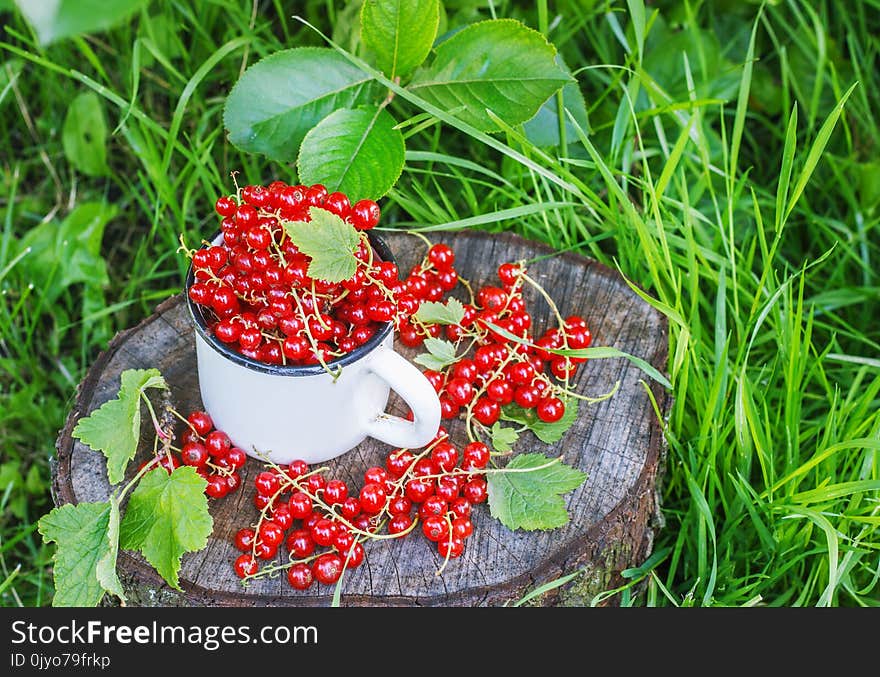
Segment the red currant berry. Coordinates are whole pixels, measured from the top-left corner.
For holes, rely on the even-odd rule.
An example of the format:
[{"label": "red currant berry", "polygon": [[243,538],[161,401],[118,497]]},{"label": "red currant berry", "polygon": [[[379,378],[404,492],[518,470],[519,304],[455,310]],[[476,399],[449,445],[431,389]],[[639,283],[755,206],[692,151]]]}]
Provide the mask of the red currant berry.
[{"label": "red currant berry", "polygon": [[454,537],[462,538],[463,539],[471,535],[473,531],[473,526],[469,518],[457,518],[452,521],[452,528]]},{"label": "red currant berry", "polygon": [[230,468],[237,470],[243,467],[246,463],[247,455],[241,448],[233,447],[227,451],[225,458]]},{"label": "red currant berry", "polygon": [[294,519],[290,511],[288,503],[280,503],[274,506],[270,514],[271,520],[280,526],[285,531],[291,527]]},{"label": "red currant berry", "polygon": [[258,570],[259,566],[257,562],[252,555],[246,553],[237,557],[234,563],[234,571],[239,578],[244,578],[256,574]]},{"label": "red currant berry", "polygon": [[425,500],[421,505],[418,512],[420,518],[425,519],[431,515],[442,516],[446,513],[448,505],[446,501],[436,495],[432,495]]},{"label": "red currant berry", "polygon": [[181,450],[181,459],[184,465],[195,467],[204,467],[208,460],[209,456],[206,448],[198,442],[184,444]]},{"label": "red currant berry", "polygon": [[300,559],[306,558],[314,552],[315,544],[311,537],[310,531],[305,529],[300,529],[291,532],[288,536],[286,542],[286,546],[288,550],[295,558]]},{"label": "red currant berry", "polygon": [[319,582],[328,585],[336,583],[339,579],[341,575],[343,567],[343,562],[341,557],[335,553],[326,553],[317,557],[312,566],[312,572],[315,579]]},{"label": "red currant berry", "polygon": [[324,491],[323,499],[330,505],[340,504],[344,502],[348,496],[348,489],[346,483],[340,480],[335,479],[327,482]]},{"label": "red currant berry", "polygon": [[559,398],[552,396],[545,397],[538,402],[536,411],[539,419],[546,423],[552,423],[560,420],[563,416],[565,412],[565,405]]},{"label": "red currant berry", "polygon": [[271,547],[276,547],[284,540],[284,530],[278,523],[268,520],[261,523],[259,527],[259,539]]},{"label": "red currant berry", "polygon": [[431,246],[428,251],[428,259],[435,268],[439,271],[446,271],[452,268],[454,264],[455,256],[453,250],[446,244],[439,243]]},{"label": "red currant berry", "polygon": [[463,460],[470,460],[474,468],[482,468],[487,465],[490,457],[490,451],[487,445],[478,441],[469,443],[464,449],[463,454]]},{"label": "red currant berry", "polygon": [[271,497],[278,493],[280,486],[280,481],[279,477],[275,472],[269,471],[262,471],[255,477],[255,487],[258,494]]},{"label": "red currant berry", "polygon": [[431,481],[419,478],[415,478],[407,482],[405,486],[405,495],[415,504],[421,503],[427,498],[433,494],[433,484]]},{"label": "red currant berry", "polygon": [[312,570],[306,563],[297,563],[288,569],[287,574],[287,578],[290,585],[297,590],[306,590],[311,586],[314,580]]},{"label": "red currant berry", "polygon": [[236,534],[234,544],[237,549],[243,552],[250,552],[253,546],[255,537],[255,531],[250,528],[242,528]]},{"label": "red currant berry", "polygon": [[229,491],[228,486],[224,477],[220,475],[213,474],[208,477],[205,492],[210,498],[217,499],[221,498],[227,495]]},{"label": "red currant berry", "polygon": [[310,528],[310,534],[312,539],[317,545],[324,546],[330,546],[332,543],[337,533],[337,526],[332,520],[325,518],[321,518]]},{"label": "red currant berry", "polygon": [[378,466],[374,466],[367,469],[364,474],[364,483],[375,483],[383,486],[388,479],[388,472],[383,468]]},{"label": "red currant berry", "polygon": [[207,435],[204,443],[208,453],[212,456],[222,456],[226,454],[232,446],[229,437],[223,431],[214,430]]},{"label": "red currant berry", "polygon": [[497,422],[500,417],[501,408],[498,402],[492,400],[485,396],[481,396],[473,406],[472,413],[475,419],[479,422],[484,425],[490,426]]},{"label": "red currant berry", "polygon": [[414,455],[409,450],[403,449],[393,451],[389,454],[386,460],[386,467],[390,474],[395,478],[399,478],[408,470],[414,459]]},{"label": "red currant berry", "polygon": [[313,505],[310,497],[307,493],[300,491],[294,492],[288,502],[291,515],[296,519],[306,519],[313,511]]},{"label": "red currant berry", "polygon": [[360,499],[354,496],[348,496],[342,504],[340,510],[342,517],[348,520],[351,520],[358,516],[361,512]]},{"label": "red currant berry", "polygon": [[213,422],[210,416],[205,411],[192,411],[187,418],[187,420],[192,427],[199,435],[203,437],[210,433],[213,428]]},{"label": "red currant berry", "polygon": [[422,521],[422,529],[423,533],[430,541],[437,542],[444,538],[449,536],[450,532],[450,526],[443,517],[436,515],[430,515]]},{"label": "red currant berry", "polygon": [[431,461],[437,469],[443,472],[450,472],[455,466],[458,460],[458,453],[454,446],[447,442],[441,442],[434,447],[431,452]]},{"label": "red currant berry", "polygon": [[230,217],[236,212],[237,204],[233,198],[226,196],[222,196],[215,201],[215,210],[217,214],[223,217]]},{"label": "red currant berry", "polygon": [[470,516],[471,510],[471,502],[465,497],[463,496],[456,499],[450,503],[450,512],[458,518],[466,518]]},{"label": "red currant berry", "polygon": [[460,377],[452,379],[446,386],[445,391],[453,402],[459,406],[465,406],[470,403],[474,395],[474,390],[470,381]]},{"label": "red currant berry", "polygon": [[412,518],[409,513],[402,513],[394,515],[388,524],[388,532],[391,534],[396,535],[406,531],[412,526],[413,522]]},{"label": "red currant berry", "polygon": [[512,287],[523,273],[522,268],[512,263],[504,263],[499,266],[497,273],[500,280],[505,287]]},{"label": "red currant berry", "polygon": [[448,558],[453,559],[461,556],[464,550],[464,544],[463,539],[454,536],[450,538],[444,538],[442,541],[438,542],[438,549],[439,555],[445,559]]},{"label": "red currant berry", "polygon": [[383,485],[373,482],[364,485],[361,489],[359,499],[363,512],[369,515],[373,515],[377,514],[384,508],[386,501],[386,492]]},{"label": "red currant berry", "polygon": [[353,205],[349,218],[353,226],[359,230],[367,230],[371,229],[377,225],[380,219],[381,212],[379,207],[374,201],[367,199],[363,199]]},{"label": "red currant berry", "polygon": [[484,502],[488,496],[488,490],[486,481],[481,478],[474,478],[465,484],[463,491],[464,496],[471,504]]}]

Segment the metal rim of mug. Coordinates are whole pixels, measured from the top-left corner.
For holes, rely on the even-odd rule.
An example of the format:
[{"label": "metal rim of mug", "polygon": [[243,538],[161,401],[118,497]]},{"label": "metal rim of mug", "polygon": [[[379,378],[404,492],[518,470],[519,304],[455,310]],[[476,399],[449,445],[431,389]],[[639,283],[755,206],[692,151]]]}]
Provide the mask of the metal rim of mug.
[{"label": "metal rim of mug", "polygon": [[[191,320],[197,332],[210,347],[233,363],[251,370],[267,374],[289,376],[311,376],[327,373],[322,364],[309,365],[272,365],[249,358],[235,351],[217,339],[210,332],[201,309],[189,297],[188,291],[195,279],[193,267],[190,263],[185,282],[184,293]],[[393,322],[387,322],[365,343],[346,354],[327,363],[329,368],[342,367],[354,363],[365,356],[382,343],[393,330]],[[382,261],[395,261],[392,253],[386,243],[370,230],[367,235],[371,245]],[[220,230],[211,239],[211,243],[216,243],[220,235]],[[210,246],[206,244],[202,248]]]}]

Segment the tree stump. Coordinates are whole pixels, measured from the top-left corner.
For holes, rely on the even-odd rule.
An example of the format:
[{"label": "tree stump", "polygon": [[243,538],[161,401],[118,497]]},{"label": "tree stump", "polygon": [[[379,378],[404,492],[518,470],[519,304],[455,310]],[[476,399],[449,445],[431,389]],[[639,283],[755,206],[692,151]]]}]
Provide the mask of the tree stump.
[{"label": "tree stump", "polygon": [[[585,483],[565,497],[571,523],[556,530],[531,532],[509,530],[491,516],[485,503],[473,511],[474,534],[468,539],[464,554],[436,575],[442,563],[434,544],[419,536],[367,543],[365,564],[345,573],[340,604],[355,606],[492,606],[514,602],[535,588],[581,569],[584,574],[531,600],[531,605],[587,605],[596,593],[622,583],[621,570],[641,564],[650,553],[659,518],[658,479],[662,475],[663,443],[661,426],[642,381],[647,381],[664,419],[670,402],[667,392],[624,358],[590,360],[579,368],[573,383],[577,393],[603,395],[620,382],[618,393],[601,403],[581,406],[576,423],[559,442],[547,446],[528,432],[522,435],[515,451],[538,451],[548,456],[560,456],[589,475]],[[194,339],[182,295],[163,301],[154,314],[135,327],[117,335],[87,373],[57,444],[58,456],[53,475],[53,494],[56,504],[106,500],[113,488],[107,482],[104,457],[71,437],[77,421],[117,394],[121,372],[129,368],[157,368],[166,377],[176,409],[185,413],[201,406],[196,369]],[[284,577],[257,579],[244,588],[232,569],[235,531],[255,521],[258,513],[252,503],[253,477],[264,468],[258,461],[248,458],[241,489],[220,501],[210,501],[215,528],[205,550],[184,556],[180,577],[182,591],[169,588],[140,555],[120,550],[117,567],[131,606],[199,605],[244,606],[272,605],[329,606],[334,587],[316,585],[302,593],[291,588]],[[666,319],[638,297],[617,273],[591,259],[568,253],[539,260],[529,265],[529,273],[543,285],[564,314],[582,314],[593,334],[593,346],[612,346],[648,361],[662,372],[668,355]],[[456,253],[456,268],[475,288],[482,283],[498,284],[495,271],[500,262],[535,258],[554,253],[549,248],[512,235],[464,232],[434,234],[433,241],[448,243]],[[381,463],[391,447],[370,439],[331,463],[331,474],[360,487],[364,469]],[[383,234],[403,273],[425,254],[422,240],[403,233]],[[536,335],[552,320],[547,302],[527,285],[525,291]],[[130,473],[151,453],[152,429],[144,424],[144,436]],[[456,446],[466,443],[463,421],[444,422]],[[393,393],[388,410],[402,415],[402,406]],[[398,346],[400,352],[410,358],[421,351]],[[277,558],[287,557],[283,546]]]}]

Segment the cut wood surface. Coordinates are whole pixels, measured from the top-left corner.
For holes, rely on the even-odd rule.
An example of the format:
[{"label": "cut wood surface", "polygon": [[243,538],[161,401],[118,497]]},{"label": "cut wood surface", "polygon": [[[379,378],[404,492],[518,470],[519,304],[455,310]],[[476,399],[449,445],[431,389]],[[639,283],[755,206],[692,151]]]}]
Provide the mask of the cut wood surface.
[{"label": "cut wood surface", "polygon": [[[620,571],[641,564],[650,553],[659,518],[658,492],[663,460],[662,422],[670,403],[668,392],[625,358],[602,358],[582,364],[574,379],[574,390],[589,397],[607,393],[619,382],[617,394],[597,404],[582,403],[576,423],[559,442],[548,446],[526,431],[514,451],[559,456],[588,474],[585,484],[566,496],[570,524],[551,531],[511,531],[491,516],[487,504],[477,506],[472,515],[475,533],[467,540],[464,554],[437,573],[443,562],[435,546],[419,534],[367,543],[365,564],[344,574],[341,600],[343,606],[481,606],[514,603],[539,586],[580,570],[582,574],[528,602],[541,605],[584,605],[597,593],[621,584]],[[193,331],[181,295],[164,301],[148,319],[117,335],[88,371],[57,443],[58,459],[54,465],[53,492],[56,504],[106,500],[113,488],[107,482],[104,457],[71,437],[76,421],[118,394],[120,372],[130,368],[158,368],[167,380],[175,407],[184,414],[200,407]],[[264,466],[251,458],[243,470],[243,488],[223,499],[210,502],[215,527],[206,549],[183,557],[180,591],[168,587],[140,555],[121,550],[117,566],[131,605],[155,606],[176,605],[330,605],[334,587],[315,585],[304,593],[291,589],[284,576],[254,580],[244,588],[230,565],[237,554],[232,542],[237,530],[256,521],[257,511],[252,502],[254,477]],[[582,314],[593,334],[593,346],[610,346],[642,358],[664,372],[668,341],[666,319],[637,296],[618,273],[588,258],[567,252],[530,263],[528,272],[543,285],[565,315]],[[532,259],[553,253],[548,247],[511,235],[476,232],[430,233],[432,241],[448,243],[456,253],[456,270],[476,288],[483,283],[498,284],[495,271],[500,262]],[[331,463],[329,474],[359,488],[365,468],[383,463],[390,446],[370,439]],[[425,254],[426,246],[419,238],[401,233],[383,234],[404,273]],[[550,307],[527,285],[525,295],[536,335],[552,321]],[[142,442],[128,475],[152,452],[152,426],[144,425]],[[459,449],[467,441],[462,421],[443,421]],[[388,411],[404,414],[400,401],[392,394]],[[421,351],[397,344],[398,351],[410,358]],[[657,403],[661,419],[653,409],[646,383]],[[287,554],[283,546],[279,549],[278,562]],[[466,298],[460,285],[456,295]]]}]

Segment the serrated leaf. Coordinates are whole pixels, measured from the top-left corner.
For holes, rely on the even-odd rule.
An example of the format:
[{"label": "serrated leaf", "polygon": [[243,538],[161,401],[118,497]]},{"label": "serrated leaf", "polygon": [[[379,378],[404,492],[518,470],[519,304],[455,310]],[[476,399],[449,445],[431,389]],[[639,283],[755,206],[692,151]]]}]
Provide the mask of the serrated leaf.
[{"label": "serrated leaf", "polygon": [[231,90],[224,108],[224,122],[231,143],[243,151],[260,153],[280,162],[291,162],[296,158],[303,138],[316,124],[337,109],[357,106],[369,99],[371,78],[333,49],[316,47],[300,47],[276,52],[249,67]]},{"label": "serrated leaf", "polygon": [[[523,129],[529,141],[539,147],[558,146],[560,142],[558,104],[559,93],[549,98],[543,103],[534,117],[524,123]],[[562,88],[563,116],[567,144],[579,143],[580,139],[573,123],[565,113],[565,109],[569,112],[580,127],[586,132],[589,128],[589,121],[584,98],[577,80],[573,80]],[[564,62],[561,55],[557,54],[556,61],[565,74],[571,75],[571,71]]]},{"label": "serrated leaf", "polygon": [[361,32],[364,42],[374,55],[377,66],[390,78],[407,75],[424,61],[430,51],[437,32],[439,20],[439,0],[365,0],[361,13]]},{"label": "serrated leaf", "polygon": [[424,340],[424,345],[428,352],[419,355],[414,358],[415,362],[429,369],[432,369],[437,371],[441,370],[457,361],[456,350],[454,345],[447,341],[433,337],[429,337]]},{"label": "serrated leaf", "polygon": [[104,30],[123,20],[141,6],[145,4],[147,0],[17,0],[17,4],[21,12],[33,27],[41,44],[45,46],[61,38]]},{"label": "serrated leaf", "polygon": [[97,562],[95,573],[98,580],[103,588],[123,601],[126,600],[121,584],[116,571],[116,564],[118,555],[120,522],[119,504],[115,497],[110,497],[111,507],[107,530],[108,550]]},{"label": "serrated leaf", "polygon": [[462,322],[465,314],[465,308],[459,299],[449,298],[445,304],[438,302],[422,302],[414,317],[425,324],[458,325]]},{"label": "serrated leaf", "polygon": [[107,401],[88,416],[80,419],[73,431],[73,436],[94,450],[102,452],[107,459],[108,479],[112,485],[121,482],[124,477],[126,466],[136,453],[139,439],[141,419],[140,412],[140,397],[148,388],[168,388],[158,369],[129,369],[121,373],[121,385],[117,398]]},{"label": "serrated leaf", "polygon": [[94,607],[100,602],[106,590],[122,597],[122,588],[115,571],[116,554],[118,547],[116,528],[119,522],[118,505],[114,499],[106,502],[67,504],[55,508],[39,520],[38,529],[46,543],[56,542],[53,572],[55,587],[53,606],[78,607]]},{"label": "serrated leaf", "polygon": [[310,221],[288,222],[284,224],[285,230],[299,250],[311,259],[307,273],[310,277],[333,283],[337,283],[352,277],[357,269],[357,260],[355,254],[360,242],[359,233],[353,226],[334,213],[318,207],[311,207],[309,211]]},{"label": "serrated leaf", "polygon": [[451,112],[457,117],[482,131],[496,131],[500,128],[485,111],[489,109],[508,125],[517,125],[533,117],[548,98],[572,79],[555,62],[556,50],[542,34],[513,19],[487,20],[470,25],[436,47],[436,56],[432,63],[416,72],[408,88],[431,103]]},{"label": "serrated leaf", "polygon": [[106,162],[106,125],[100,99],[96,93],[89,91],[79,95],[69,104],[62,131],[62,140],[65,156],[72,165],[89,176],[104,176],[109,172]]},{"label": "serrated leaf", "polygon": [[496,451],[504,453],[512,451],[513,446],[517,441],[519,437],[519,433],[515,429],[508,427],[503,427],[497,422],[491,427],[491,442],[493,447]]},{"label": "serrated leaf", "polygon": [[178,575],[183,554],[204,548],[213,528],[213,520],[208,510],[207,498],[204,493],[206,482],[192,467],[179,467],[169,474],[164,468],[156,468],[143,476],[131,495],[120,529],[120,546],[126,549],[139,550],[170,586],[179,589]]},{"label": "serrated leaf", "polygon": [[559,459],[550,459],[540,454],[532,453],[515,456],[502,472],[488,473],[488,500],[491,514],[510,529],[545,530],[560,527],[568,522],[568,515],[562,495],[580,486],[586,478],[586,474],[562,463]]},{"label": "serrated leaf", "polygon": [[376,200],[385,195],[398,179],[404,167],[405,147],[402,133],[395,128],[396,122],[386,110],[373,106],[354,109],[340,109],[320,121],[303,139],[297,162],[300,181],[306,184],[323,184],[330,191],[344,192],[353,202],[365,198]]},{"label": "serrated leaf", "polygon": [[519,423],[526,426],[543,442],[551,444],[560,440],[571,426],[575,423],[578,413],[578,400],[573,398],[564,399],[565,411],[560,420],[553,423],[547,423],[538,419],[535,409],[525,409],[515,404],[502,406],[501,419]]}]

